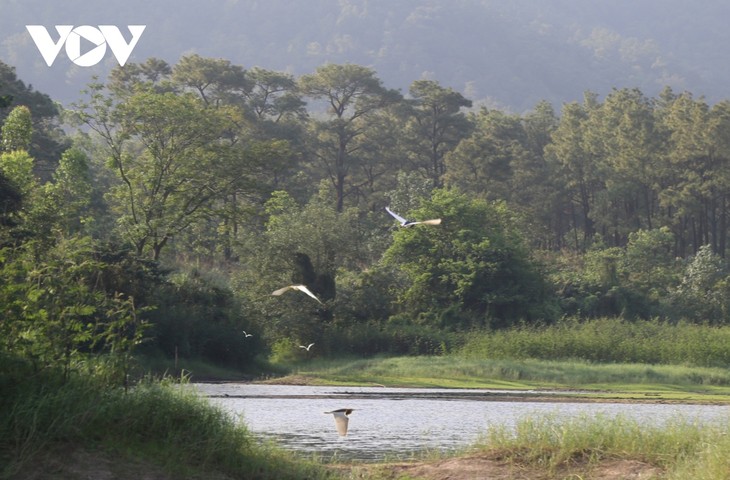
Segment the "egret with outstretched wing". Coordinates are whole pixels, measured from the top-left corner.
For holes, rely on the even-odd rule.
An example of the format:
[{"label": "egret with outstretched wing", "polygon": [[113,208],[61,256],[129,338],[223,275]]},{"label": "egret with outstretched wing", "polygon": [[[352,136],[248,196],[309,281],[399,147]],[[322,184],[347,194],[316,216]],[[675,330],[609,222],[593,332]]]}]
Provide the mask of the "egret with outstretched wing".
[{"label": "egret with outstretched wing", "polygon": [[291,285],[274,291],[271,295],[278,296],[284,293],[289,290],[298,290],[306,294],[314,299],[321,304],[323,304],[305,285],[299,284]]},{"label": "egret with outstretched wing", "polygon": [[441,223],[441,219],[433,219],[422,221],[410,221],[406,219],[395,213],[386,206],[385,208],[388,213],[395,218],[399,222],[401,227],[408,227],[419,224],[434,225],[438,225]]}]

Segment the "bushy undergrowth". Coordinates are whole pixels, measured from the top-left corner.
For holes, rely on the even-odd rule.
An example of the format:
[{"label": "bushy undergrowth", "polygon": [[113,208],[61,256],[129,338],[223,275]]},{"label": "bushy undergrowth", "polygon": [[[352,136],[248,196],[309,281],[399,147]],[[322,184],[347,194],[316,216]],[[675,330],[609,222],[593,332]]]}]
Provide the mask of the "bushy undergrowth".
[{"label": "bushy undergrowth", "polygon": [[526,326],[497,331],[477,332],[470,336],[459,353],[468,358],[513,359],[525,359],[529,358],[551,360],[581,359],[589,362],[665,364],[711,367],[730,367],[730,327],[692,324],[688,323],[668,323],[657,320],[645,320],[629,321],[618,318],[602,318],[588,321],[566,320],[547,326]]},{"label": "bushy undergrowth", "polygon": [[326,478],[322,468],[316,464],[301,461],[273,448],[265,448],[255,441],[246,428],[223,411],[211,405],[183,384],[165,380],[145,380],[129,390],[110,387],[91,376],[73,376],[62,383],[55,374],[33,374],[22,362],[0,359],[0,384],[3,393],[0,404],[0,478],[12,478],[44,451],[59,445],[73,445],[78,448],[94,449],[142,458],[160,466],[180,479],[204,472],[215,472],[235,478]]}]

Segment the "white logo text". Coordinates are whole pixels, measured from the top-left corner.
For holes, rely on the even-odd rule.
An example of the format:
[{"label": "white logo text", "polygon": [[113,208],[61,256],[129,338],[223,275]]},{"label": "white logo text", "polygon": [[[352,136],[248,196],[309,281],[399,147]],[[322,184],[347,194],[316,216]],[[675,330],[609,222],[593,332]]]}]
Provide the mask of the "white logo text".
[{"label": "white logo text", "polygon": [[[71,25],[56,25],[55,28],[58,35],[58,40],[54,41],[46,28],[40,25],[27,25],[26,27],[46,63],[49,67],[53,64],[61,49],[65,45],[66,54],[73,63],[82,67],[87,67],[95,65],[101,61],[106,53],[106,47],[109,46],[120,66],[124,66],[132,52],[146,26],[142,25],[131,25],[127,26],[132,38],[128,44],[118,27],[110,25],[99,25],[98,28],[87,25],[75,27]],[[82,38],[92,44],[94,47],[82,54],[81,43]]]}]

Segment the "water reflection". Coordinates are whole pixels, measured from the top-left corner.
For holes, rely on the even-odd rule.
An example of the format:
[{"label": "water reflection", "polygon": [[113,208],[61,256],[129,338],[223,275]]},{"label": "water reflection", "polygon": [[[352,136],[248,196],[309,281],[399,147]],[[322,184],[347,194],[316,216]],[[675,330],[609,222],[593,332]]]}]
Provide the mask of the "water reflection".
[{"label": "water reflection", "polygon": [[[410,458],[414,453],[430,450],[448,451],[473,444],[492,425],[514,426],[521,418],[538,415],[553,415],[566,418],[582,415],[601,415],[611,418],[620,415],[652,424],[660,424],[678,416],[694,421],[727,423],[729,406],[658,404],[594,403],[577,403],[530,401],[528,396],[537,392],[525,392],[526,401],[478,401],[489,396],[504,392],[492,390],[404,389],[370,387],[323,387],[235,384],[195,384],[196,388],[213,401],[240,418],[255,435],[273,440],[285,448],[329,458],[369,461]],[[322,413],[338,408],[355,408],[350,417],[348,436],[338,437],[332,416]]]}]

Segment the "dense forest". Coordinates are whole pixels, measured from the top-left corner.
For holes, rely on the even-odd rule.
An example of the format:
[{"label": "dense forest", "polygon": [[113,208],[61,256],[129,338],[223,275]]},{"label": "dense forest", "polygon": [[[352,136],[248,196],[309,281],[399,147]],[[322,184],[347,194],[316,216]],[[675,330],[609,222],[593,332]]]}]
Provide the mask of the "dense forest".
[{"label": "dense forest", "polygon": [[[615,316],[719,324],[730,322],[730,271],[727,264],[730,139],[730,100],[715,103],[667,88],[652,98],[633,88],[615,89],[603,98],[591,92],[557,112],[544,100],[522,115],[474,105],[465,95],[434,80],[414,79],[405,95],[387,87],[372,68],[351,64],[325,64],[302,76],[189,54],[173,65],[156,58],[114,69],[105,82],[92,83],[77,102],[65,109],[21,81],[9,65],[0,64],[0,278],[0,349],[38,365],[63,365],[68,373],[88,353],[108,352],[110,375],[125,375],[134,349],[150,355],[193,357],[243,369],[262,359],[287,360],[315,355],[434,354],[448,352],[471,331],[550,323],[565,317]],[[441,219],[441,223],[401,227],[384,207],[412,220]],[[276,297],[270,293],[291,284],[305,284],[315,299],[293,290]],[[315,344],[311,352],[297,346]]]}]

